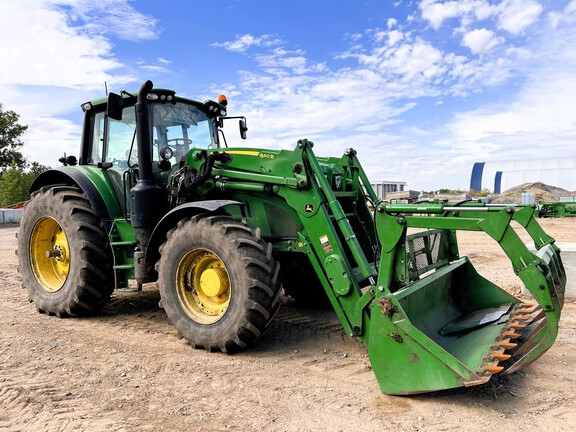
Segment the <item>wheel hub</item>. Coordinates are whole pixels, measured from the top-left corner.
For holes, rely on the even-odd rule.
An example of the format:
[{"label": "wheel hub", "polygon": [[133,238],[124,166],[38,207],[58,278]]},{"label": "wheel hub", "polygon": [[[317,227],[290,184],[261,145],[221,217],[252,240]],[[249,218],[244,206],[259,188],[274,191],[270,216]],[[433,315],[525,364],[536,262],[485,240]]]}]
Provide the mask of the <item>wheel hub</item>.
[{"label": "wheel hub", "polygon": [[204,324],[212,324],[221,319],[229,307],[231,288],[228,273],[221,259],[214,253],[206,249],[199,248],[190,251],[183,256],[176,269],[176,281],[178,296],[181,305],[188,315],[197,322]]},{"label": "wheel hub", "polygon": [[201,290],[209,297],[219,296],[226,292],[228,288],[228,284],[226,272],[220,267],[216,267],[214,268],[210,268],[202,272],[200,278],[200,282]]},{"label": "wheel hub", "polygon": [[30,240],[30,261],[32,269],[36,278],[44,290],[48,292],[55,292],[61,289],[65,282],[70,269],[69,249],[69,245],[66,234],[58,222],[54,218],[46,217],[39,220],[33,228]]},{"label": "wheel hub", "polygon": [[61,245],[57,244],[59,245],[54,245],[54,248],[46,252],[46,257],[48,258],[52,258],[56,260],[61,262],[65,260],[66,258],[66,254],[65,249],[63,249]]}]

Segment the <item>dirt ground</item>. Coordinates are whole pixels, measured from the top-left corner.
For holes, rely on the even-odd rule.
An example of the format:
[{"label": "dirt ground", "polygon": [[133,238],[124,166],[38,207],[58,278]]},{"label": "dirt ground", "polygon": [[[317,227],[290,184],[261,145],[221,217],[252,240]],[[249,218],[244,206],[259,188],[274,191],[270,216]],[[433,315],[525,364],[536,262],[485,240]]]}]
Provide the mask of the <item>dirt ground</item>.
[{"label": "dirt ground", "polygon": [[[493,378],[487,385],[408,397],[387,396],[381,393],[371,370],[365,348],[344,335],[334,313],[326,310],[300,308],[287,297],[269,332],[253,347],[239,354],[231,355],[194,350],[185,342],[177,339],[162,310],[157,307],[159,297],[153,286],[146,286],[142,293],[116,293],[100,315],[89,318],[59,318],[38,314],[22,288],[17,269],[15,227],[3,227],[0,234],[0,431],[282,431],[462,431],[527,430],[576,431],[576,303],[566,302],[557,342],[538,362],[510,376]],[[508,260],[495,243],[480,233],[461,235],[461,252],[468,253],[482,274],[512,292],[519,294],[520,282],[513,274]],[[560,242],[576,242],[576,219],[546,219],[539,222]]]}]

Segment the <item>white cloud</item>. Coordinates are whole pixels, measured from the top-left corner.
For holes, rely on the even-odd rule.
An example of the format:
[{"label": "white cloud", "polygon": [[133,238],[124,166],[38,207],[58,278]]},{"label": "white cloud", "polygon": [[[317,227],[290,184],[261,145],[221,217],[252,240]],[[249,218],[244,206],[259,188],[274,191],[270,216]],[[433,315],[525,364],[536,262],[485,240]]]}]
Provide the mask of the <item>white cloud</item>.
[{"label": "white cloud", "polygon": [[159,72],[164,73],[169,72],[169,69],[166,68],[161,66],[155,65],[142,65],[141,64],[140,69],[150,72],[154,72],[157,73]]},{"label": "white cloud", "polygon": [[496,14],[496,7],[484,0],[472,0],[471,10],[476,20],[480,21],[485,20]]},{"label": "white cloud", "polygon": [[395,49],[387,52],[383,60],[377,67],[382,73],[386,74],[390,73],[399,77],[403,80],[416,81],[427,81],[444,73],[445,69],[443,59],[443,54],[436,48],[428,42],[421,40],[417,40],[412,43],[405,43],[400,45]]},{"label": "white cloud", "polygon": [[49,117],[34,117],[28,124],[29,128],[22,137],[25,144],[22,150],[22,154],[31,160],[47,166],[59,166],[58,159],[65,154],[79,156],[78,151],[80,144],[80,137],[81,129],[77,124],[72,121],[61,118]]},{"label": "white cloud", "polygon": [[0,2],[0,92],[0,97],[6,108],[20,113],[22,123],[30,125],[24,140],[23,153],[42,163],[52,161],[57,165],[57,156],[64,152],[77,152],[80,126],[59,117],[70,113],[71,109],[79,110],[79,101],[84,101],[103,94],[105,81],[112,89],[136,80],[127,66],[115,57],[111,37],[133,40],[147,40],[155,37],[157,33],[155,20],[134,10],[127,0],[104,0],[97,2],[85,0],[20,0]]},{"label": "white cloud", "polygon": [[492,16],[496,13],[496,8],[485,0],[455,0],[442,2],[438,2],[434,0],[424,0],[420,2],[419,6],[423,18],[428,21],[434,30],[439,30],[447,19],[460,18],[463,24],[471,23],[477,20],[484,20]]},{"label": "white cloud", "polygon": [[[394,98],[387,98],[391,93],[385,89],[387,84],[377,73],[363,69],[359,70],[343,69],[336,71],[328,71],[289,76],[264,74],[245,71],[241,73],[238,85],[232,89],[239,94],[234,100],[234,111],[244,113],[250,120],[250,140],[240,144],[258,147],[293,148],[298,139],[305,137],[324,143],[320,153],[325,154],[330,151],[329,147],[339,152],[349,145],[364,145],[358,140],[362,130],[376,126],[381,130],[384,125],[390,123],[390,119],[412,108],[410,104],[396,104]],[[355,136],[354,142],[346,144],[347,137],[351,134]]]},{"label": "white cloud", "polygon": [[447,19],[458,17],[461,13],[460,4],[458,1],[450,1],[442,3],[439,3],[433,0],[423,0],[420,4],[420,9],[421,9],[423,18],[429,21],[432,27],[437,30],[442,26],[443,22]]},{"label": "white cloud", "polygon": [[557,28],[561,24],[574,24],[576,21],[576,0],[572,0],[560,11],[552,11],[548,13],[548,17],[553,29]]},{"label": "white cloud", "polygon": [[503,42],[503,38],[497,37],[493,31],[483,28],[479,29],[475,29],[465,34],[462,40],[462,44],[471,50],[473,54],[482,54],[489,53],[496,46]]},{"label": "white cloud", "polygon": [[134,11],[125,1],[111,1],[97,2],[62,0],[24,0],[16,2],[1,2],[0,10],[0,62],[3,66],[0,75],[0,84],[55,86],[71,88],[100,88],[105,81],[114,81],[120,84],[132,81],[133,77],[121,71],[123,66],[112,54],[113,46],[106,36],[106,32],[117,35],[139,35],[143,38],[152,38],[155,21]]},{"label": "white cloud", "polygon": [[458,18],[462,29],[466,31],[467,27],[481,21],[494,17],[498,28],[515,35],[523,32],[537,20],[543,9],[541,5],[535,0],[504,0],[496,4],[491,4],[485,0],[455,0],[440,2],[433,0],[422,0],[419,5],[423,19],[427,20],[433,29],[439,30],[446,20]]},{"label": "white cloud", "polygon": [[[1,2],[0,7],[0,43],[2,47],[0,51],[0,62],[3,66],[0,75],[0,84],[55,86],[76,88],[100,85],[105,81],[110,79],[110,73],[120,68],[121,64],[110,55],[112,46],[103,36],[87,36],[80,29],[68,26],[66,14],[50,9],[42,0],[24,2]],[[128,81],[130,77],[120,77],[124,81]]]},{"label": "white cloud", "polygon": [[[576,37],[570,29],[548,34],[537,42],[533,49],[540,53],[538,61],[525,70],[527,78],[517,95],[508,101],[502,101],[497,104],[488,104],[473,110],[456,114],[452,122],[448,123],[442,139],[432,140],[431,144],[457,155],[464,163],[471,167],[474,161],[495,161],[529,159],[555,158],[559,159],[575,157],[574,137],[576,136],[576,87],[572,86],[576,78],[576,56],[571,48],[576,42]],[[441,159],[437,161],[439,165],[450,163]]]},{"label": "white cloud", "polygon": [[[499,9],[485,1],[465,0],[445,7],[455,7],[458,19],[469,19],[468,25],[484,20],[483,25],[469,28],[461,27],[452,32],[452,40],[441,44],[434,43],[408,24],[395,23],[383,29],[368,30],[351,38],[352,47],[333,60],[345,60],[345,66],[324,65],[323,73],[316,73],[304,50],[291,52],[282,45],[262,56],[261,48],[255,56],[248,48],[244,53],[260,61],[260,72],[244,72],[234,89],[242,99],[235,109],[248,115],[251,123],[250,141],[253,146],[292,148],[298,138],[307,137],[316,141],[318,154],[337,154],[341,149],[352,146],[360,150],[360,157],[371,178],[388,178],[406,180],[406,172],[410,172],[409,187],[428,190],[447,186],[467,188],[473,162],[487,158],[504,158],[527,154],[537,158],[540,153],[574,156],[573,139],[576,134],[575,90],[572,84],[576,78],[576,53],[572,48],[576,43],[568,28],[563,34],[541,27],[535,32],[527,33],[540,14],[530,1],[526,12],[515,23],[507,14],[517,6],[515,2],[504,2]],[[496,103],[477,105],[481,98],[472,98],[474,109],[454,115],[447,124],[440,114],[437,122],[407,123],[416,107],[428,104],[441,111],[456,110],[460,97],[483,92],[490,86],[503,85],[509,81],[513,86],[501,87],[503,97]],[[448,9],[438,9],[430,16],[436,27],[454,14]],[[273,54],[296,57],[300,72],[279,61]],[[503,32],[514,33],[513,45],[504,39]],[[472,51],[469,55],[462,54],[458,42]],[[384,153],[389,162],[383,175],[382,161]],[[424,9],[437,3],[429,1],[420,3]],[[263,58],[275,60],[270,64],[262,62]],[[253,108],[264,105],[265,110]]]},{"label": "white cloud", "polygon": [[121,39],[135,41],[156,39],[158,33],[156,29],[157,24],[157,20],[150,16],[137,12],[126,0],[53,0],[49,2],[62,7],[70,8],[69,18],[75,22],[80,20],[83,31],[87,32],[93,35],[104,34],[113,35]]},{"label": "white cloud", "polygon": [[260,67],[261,67],[273,74],[289,74],[293,73],[298,74],[303,74],[309,71],[309,63],[301,50],[293,51],[288,51],[281,48],[276,48],[265,54],[259,54],[255,56],[255,58]]},{"label": "white cloud", "polygon": [[[452,52],[442,51],[430,42],[420,37],[414,37],[411,32],[373,30],[365,32],[368,40],[364,45],[357,45],[336,58],[355,58],[361,66],[374,71],[390,83],[395,92],[394,97],[405,97],[436,96],[440,94],[450,94],[463,96],[486,86],[496,85],[509,77],[512,64],[508,57],[471,58]],[[488,32],[480,31],[467,37],[466,42],[475,52],[486,54],[504,39],[493,34],[491,39]]]},{"label": "white cloud", "polygon": [[387,42],[389,46],[391,46],[395,45],[404,38],[404,34],[400,31],[398,30],[394,30],[389,32],[388,31],[387,37],[388,35],[388,40]]},{"label": "white cloud", "polygon": [[[559,141],[550,140],[550,137],[565,135],[560,141],[565,142],[567,138],[571,143],[576,135],[576,111],[573,107],[573,102],[576,98],[576,89],[571,84],[576,78],[576,73],[556,73],[552,70],[546,68],[527,82],[519,96],[508,105],[497,106],[487,106],[475,111],[457,115],[451,127],[455,140],[460,139],[464,142],[506,143],[510,137],[523,137],[515,143],[511,142],[506,146],[499,146],[504,153],[510,156],[517,154],[519,149],[523,153],[532,153],[533,144],[538,143],[539,152],[542,145],[549,146],[556,146]],[[542,81],[541,77],[546,71],[548,75],[546,81]],[[527,140],[531,141],[531,145],[527,145]],[[549,153],[545,156],[554,156]]]},{"label": "white cloud", "polygon": [[273,35],[264,35],[256,37],[248,33],[243,35],[237,35],[235,40],[233,41],[214,43],[213,46],[217,47],[221,47],[229,51],[243,53],[252,47],[270,47],[278,45],[283,42]]},{"label": "white cloud", "polygon": [[108,37],[110,35],[143,39],[148,39],[154,36],[154,20],[133,10],[125,0],[107,0],[103,2],[63,0],[25,0],[16,2],[1,2],[0,7],[0,15],[3,19],[0,28],[0,64],[4,65],[0,77],[0,84],[43,86],[51,86],[81,89],[89,89],[100,88],[106,80],[121,84],[132,81],[133,77],[123,71],[124,65],[113,56],[113,46]]},{"label": "white cloud", "polygon": [[498,20],[498,27],[507,31],[512,34],[520,34],[529,26],[536,22],[543,9],[539,3],[533,0],[504,0],[498,7],[499,11]]}]

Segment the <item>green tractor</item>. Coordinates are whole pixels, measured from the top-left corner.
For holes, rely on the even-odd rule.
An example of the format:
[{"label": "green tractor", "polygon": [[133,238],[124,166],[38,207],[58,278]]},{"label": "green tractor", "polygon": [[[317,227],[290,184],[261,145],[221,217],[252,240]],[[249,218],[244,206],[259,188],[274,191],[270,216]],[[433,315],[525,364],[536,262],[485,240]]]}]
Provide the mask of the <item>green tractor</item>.
[{"label": "green tractor", "polygon": [[[145,282],[157,282],[162,307],[179,334],[195,348],[232,352],[249,346],[265,332],[278,309],[282,286],[297,299],[307,300],[324,297],[334,309],[347,335],[366,345],[372,366],[383,393],[410,394],[486,383],[494,373],[509,373],[533,362],[553,344],[557,334],[566,280],[559,249],[533,218],[533,208],[491,207],[475,202],[411,204],[388,204],[378,200],[352,148],[341,157],[316,157],[312,142],[302,138],[292,151],[227,147],[222,128],[231,119],[237,119],[243,139],[247,130],[245,117],[226,117],[226,100],[199,102],[177,96],[174,91],[154,88],[148,80],[137,94],[124,92],[81,105],[85,115],[79,160],[71,156],[60,159],[65,166],[42,173],[31,186],[32,197],[21,220],[18,252],[23,285],[38,311],[59,317],[87,315],[104,306],[115,289],[139,288]],[[535,299],[526,305],[478,274],[467,257],[459,255],[455,230],[482,231],[499,243],[511,261],[514,270]],[[514,220],[532,236],[538,253],[528,251],[510,224]]]}]

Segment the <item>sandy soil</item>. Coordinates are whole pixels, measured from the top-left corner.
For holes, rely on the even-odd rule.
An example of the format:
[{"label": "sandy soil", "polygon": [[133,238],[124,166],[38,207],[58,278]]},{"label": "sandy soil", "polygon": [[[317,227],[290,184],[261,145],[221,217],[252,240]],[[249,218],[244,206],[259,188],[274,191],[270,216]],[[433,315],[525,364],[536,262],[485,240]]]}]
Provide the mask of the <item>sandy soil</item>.
[{"label": "sandy soil", "polygon": [[[300,308],[288,298],[267,334],[250,350],[234,355],[196,351],[175,337],[175,331],[157,305],[159,297],[153,286],[146,286],[143,293],[116,293],[100,315],[94,317],[61,319],[38,314],[22,289],[16,267],[14,227],[3,227],[0,233],[0,431],[228,431],[365,431],[388,430],[413,431],[576,430],[576,303],[568,302],[565,307],[557,342],[537,363],[511,376],[495,378],[487,385],[409,397],[395,397],[382,394],[371,371],[365,348],[344,335],[333,311]],[[469,254],[482,274],[509,290],[518,294],[520,281],[512,274],[509,262],[494,242],[479,234],[461,235],[461,251]],[[561,241],[576,241],[576,219],[540,220],[547,231]]]}]

